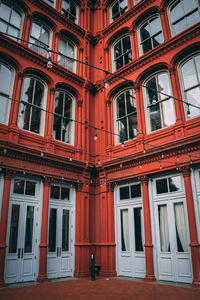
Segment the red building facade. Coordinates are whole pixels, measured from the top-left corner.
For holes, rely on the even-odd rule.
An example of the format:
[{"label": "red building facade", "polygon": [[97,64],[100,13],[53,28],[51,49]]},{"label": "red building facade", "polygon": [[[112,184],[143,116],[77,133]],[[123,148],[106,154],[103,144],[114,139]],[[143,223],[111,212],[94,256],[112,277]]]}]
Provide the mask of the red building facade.
[{"label": "red building facade", "polygon": [[[50,279],[69,276],[82,277],[90,275],[90,255],[94,252],[101,276],[114,276],[118,275],[142,278],[149,281],[162,280],[191,283],[200,286],[200,254],[199,250],[200,230],[200,99],[199,1],[173,0],[102,1],[40,0],[0,1],[0,100],[1,104],[0,121],[0,154],[1,158],[0,189],[0,284],[27,281],[46,281]],[[105,77],[109,83],[109,89],[104,87]]]}]

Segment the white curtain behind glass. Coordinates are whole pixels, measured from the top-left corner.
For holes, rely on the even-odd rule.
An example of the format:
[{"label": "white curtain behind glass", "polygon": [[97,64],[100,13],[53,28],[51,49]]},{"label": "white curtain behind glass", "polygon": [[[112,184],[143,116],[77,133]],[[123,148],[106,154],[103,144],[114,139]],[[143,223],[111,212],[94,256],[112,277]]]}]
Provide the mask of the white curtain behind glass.
[{"label": "white curtain behind glass", "polygon": [[174,206],[175,213],[176,227],[179,238],[184,252],[187,252],[188,250],[188,243],[187,239],[186,228],[184,212],[184,208],[183,203],[176,203]]},{"label": "white curtain behind glass", "polygon": [[123,231],[124,241],[125,247],[125,251],[130,251],[130,246],[129,231],[129,225],[128,214],[128,210],[122,210],[122,219]]},{"label": "white curtain behind glass", "polygon": [[161,205],[163,206],[159,206],[159,210],[160,224],[160,239],[161,251],[164,252],[169,252],[170,241],[169,240],[169,232],[168,221],[167,210],[167,206],[165,205]]}]

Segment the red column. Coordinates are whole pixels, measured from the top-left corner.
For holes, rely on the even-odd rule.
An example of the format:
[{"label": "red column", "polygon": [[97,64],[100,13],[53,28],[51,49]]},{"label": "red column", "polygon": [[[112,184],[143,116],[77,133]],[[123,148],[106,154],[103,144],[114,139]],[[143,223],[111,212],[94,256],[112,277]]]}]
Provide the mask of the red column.
[{"label": "red column", "polygon": [[145,248],[146,268],[146,276],[144,280],[149,281],[154,281],[155,279],[153,267],[153,248],[151,232],[151,228],[150,211],[149,201],[148,186],[148,181],[146,176],[142,176],[144,177],[140,177],[141,182],[142,182],[143,202],[144,218],[145,238],[145,245],[144,243]]},{"label": "red column", "polygon": [[170,32],[168,24],[166,20],[165,10],[167,9],[161,8],[160,11],[160,15],[162,27],[164,39],[165,41],[169,39],[170,37]]},{"label": "red column", "polygon": [[12,172],[11,170],[6,170],[5,174],[4,185],[3,195],[2,204],[1,216],[0,225],[0,286],[5,286],[4,279],[4,274],[5,256],[5,251],[7,246],[6,243],[6,235],[7,227],[8,213],[9,201],[10,191],[10,187]]},{"label": "red column", "polygon": [[193,281],[192,285],[199,286],[200,286],[200,256],[199,249],[200,245],[198,242],[197,231],[195,218],[195,214],[194,207],[192,190],[190,176],[190,168],[191,167],[187,166],[182,168],[182,172],[184,177],[185,190],[188,216],[189,227],[190,237],[190,243],[192,260],[193,270]]},{"label": "red column", "polygon": [[43,199],[42,218],[41,236],[40,251],[40,256],[39,275],[37,281],[41,282],[45,282],[48,281],[47,274],[46,275],[47,265],[47,251],[48,243],[47,245],[48,217],[49,195],[49,187],[51,182],[51,178],[47,177],[44,181]]}]

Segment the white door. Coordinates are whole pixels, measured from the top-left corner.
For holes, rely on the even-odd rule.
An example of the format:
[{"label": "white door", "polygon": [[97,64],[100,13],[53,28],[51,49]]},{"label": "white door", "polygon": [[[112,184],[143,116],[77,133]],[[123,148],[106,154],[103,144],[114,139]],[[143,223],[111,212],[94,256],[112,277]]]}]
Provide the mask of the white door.
[{"label": "white door", "polygon": [[136,183],[131,185],[126,185],[119,188],[119,191],[117,205],[116,227],[117,233],[117,244],[118,270],[118,275],[129,276],[133,277],[144,278],[145,274],[145,265],[144,242],[144,237],[143,214],[142,202],[141,195],[141,183]]},{"label": "white door", "polygon": [[185,204],[185,198],[181,196],[181,180],[180,176],[176,176],[157,180],[158,191],[166,191],[160,193],[160,199],[159,198],[154,199],[154,212],[155,222],[156,244],[157,253],[158,273],[158,278],[156,279],[162,280],[191,283],[192,281],[192,268],[189,241],[189,234]]},{"label": "white door", "polygon": [[36,248],[38,247],[36,237],[36,229],[38,226],[37,218],[38,212],[38,206],[34,203],[23,201],[12,201],[11,199],[9,210],[8,222],[7,241],[7,249],[5,265],[5,283],[10,283],[36,280],[36,272],[35,268],[36,258]]},{"label": "white door", "polygon": [[52,185],[50,191],[49,219],[48,234],[48,249],[47,270],[47,274],[48,278],[57,278],[62,277],[73,276],[73,247],[74,239],[73,234],[74,230],[73,219],[73,211],[72,198],[70,198],[71,192],[69,188],[62,186],[56,185]]}]

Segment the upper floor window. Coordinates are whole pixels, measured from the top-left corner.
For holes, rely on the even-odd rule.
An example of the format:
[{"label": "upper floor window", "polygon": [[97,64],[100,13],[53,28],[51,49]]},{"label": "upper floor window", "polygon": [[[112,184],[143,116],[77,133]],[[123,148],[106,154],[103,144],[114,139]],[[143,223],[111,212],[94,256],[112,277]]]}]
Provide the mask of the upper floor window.
[{"label": "upper floor window", "polygon": [[10,5],[7,1],[5,2],[0,1],[0,31],[4,33],[9,34],[17,38],[21,37],[20,36],[21,27],[22,23],[22,16],[21,12],[17,9],[11,4]]},{"label": "upper floor window", "polygon": [[47,49],[50,47],[50,30],[44,25],[36,21],[33,21],[31,27],[29,41],[34,44],[29,44],[29,47],[33,50],[41,54],[42,55],[47,57],[48,55]]},{"label": "upper floor window", "polygon": [[10,99],[9,99],[11,92],[12,77],[12,73],[11,69],[2,63],[0,61],[0,123],[8,124],[10,105]]},{"label": "upper floor window", "polygon": [[62,2],[61,13],[71,20],[76,23],[78,23],[78,8],[74,1],[68,0],[62,0]]},{"label": "upper floor window", "polygon": [[45,89],[44,84],[36,78],[28,76],[24,78],[23,83],[21,95],[21,99],[20,103],[18,121],[18,126],[20,129],[24,129],[38,134],[44,134],[44,126],[45,118],[44,107]]},{"label": "upper floor window", "polygon": [[54,7],[55,5],[56,0],[42,0],[51,6]]},{"label": "upper floor window", "polygon": [[115,20],[125,12],[129,9],[128,8],[127,0],[118,0],[116,1],[111,5],[110,10],[110,22],[113,22]]},{"label": "upper floor window", "polygon": [[189,0],[191,1],[185,0],[179,0],[174,2],[169,11],[170,11],[170,18],[172,29],[172,34],[175,35],[181,32],[196,23],[200,20],[199,7],[198,0]]},{"label": "upper floor window", "polygon": [[63,91],[56,91],[55,95],[54,106],[54,110],[53,131],[53,137],[57,140],[67,143],[73,144],[73,140],[74,136],[73,134],[74,128],[73,120],[75,116],[75,111],[74,102],[72,96],[67,93]]},{"label": "upper floor window", "polygon": [[[182,88],[185,100],[189,103],[190,103],[199,107],[200,107],[200,54],[198,53],[182,64],[180,70],[181,68],[181,73],[183,81]],[[200,116],[200,109],[195,107],[189,106],[190,116],[186,116],[189,118],[190,117],[195,117]],[[188,107],[186,107],[186,111],[188,111]]]},{"label": "upper floor window", "polygon": [[163,43],[164,40],[162,30],[160,19],[158,16],[156,16],[148,20],[141,26],[139,30],[140,36],[140,50],[141,54],[143,54],[154,48],[162,43]]},{"label": "upper floor window", "polygon": [[117,141],[118,143],[135,138],[136,137],[138,132],[137,111],[136,103],[135,92],[132,88],[131,90],[126,90],[118,95],[115,100],[115,130],[119,136]]},{"label": "upper floor window", "polygon": [[132,53],[130,37],[129,35],[126,35],[115,42],[112,48],[113,52],[113,71],[115,71],[132,61]]},{"label": "upper floor window", "polygon": [[[147,119],[148,128],[151,132],[157,130],[167,127],[174,124],[176,120],[175,113],[174,104],[173,99],[169,96],[172,95],[170,82],[168,72],[162,72],[152,76],[145,84],[147,88],[145,92],[146,93],[147,109],[148,110]],[[163,95],[163,93],[167,95]]]},{"label": "upper floor window", "polygon": [[[58,47],[58,51],[63,54],[72,58],[76,58],[76,47],[74,43],[70,40],[64,37],[61,37],[59,41]],[[69,59],[61,55],[58,55],[58,60],[57,58],[58,64],[59,64],[73,72],[75,72],[75,68],[76,66],[75,61]]]}]

